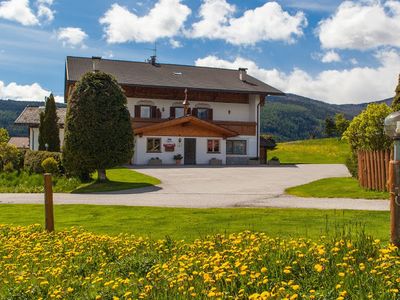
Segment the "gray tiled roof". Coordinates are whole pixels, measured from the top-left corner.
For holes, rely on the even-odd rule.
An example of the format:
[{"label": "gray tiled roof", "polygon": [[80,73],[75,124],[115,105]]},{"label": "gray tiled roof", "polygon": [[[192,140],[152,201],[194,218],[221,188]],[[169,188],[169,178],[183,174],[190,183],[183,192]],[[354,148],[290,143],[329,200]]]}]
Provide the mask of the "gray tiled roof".
[{"label": "gray tiled roof", "polygon": [[29,137],[11,137],[9,141],[8,140],[8,144],[16,146],[18,148],[29,148]]},{"label": "gray tiled roof", "polygon": [[[44,111],[44,107],[33,107],[27,106],[18,117],[15,121],[14,123],[16,124],[27,125],[39,125],[40,121],[40,111]],[[65,125],[66,108],[57,108],[57,114],[59,118],[58,124],[61,125]]]},{"label": "gray tiled roof", "polygon": [[[257,93],[264,93],[274,95],[280,95],[284,93],[255,78],[247,74],[246,77],[246,82],[239,80],[239,70],[192,66],[169,64],[158,64],[155,66],[149,63],[101,59],[98,68],[99,70],[113,75],[121,85],[146,86],[152,87],[183,88],[198,90],[204,90],[234,92]],[[92,58],[74,57],[67,57],[66,64],[66,81],[77,81],[87,72],[92,71],[93,66],[92,62]]]}]

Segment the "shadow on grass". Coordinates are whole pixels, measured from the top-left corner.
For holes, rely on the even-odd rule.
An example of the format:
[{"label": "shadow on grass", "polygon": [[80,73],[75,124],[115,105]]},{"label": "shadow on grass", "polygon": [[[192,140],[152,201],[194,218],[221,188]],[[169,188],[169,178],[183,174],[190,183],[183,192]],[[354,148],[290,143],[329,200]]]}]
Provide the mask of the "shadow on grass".
[{"label": "shadow on grass", "polygon": [[70,193],[77,194],[91,193],[100,194],[134,194],[152,192],[160,190],[161,188],[148,183],[140,182],[130,183],[132,182],[122,182],[109,180],[105,182],[100,182],[96,181],[87,185],[78,188]]}]

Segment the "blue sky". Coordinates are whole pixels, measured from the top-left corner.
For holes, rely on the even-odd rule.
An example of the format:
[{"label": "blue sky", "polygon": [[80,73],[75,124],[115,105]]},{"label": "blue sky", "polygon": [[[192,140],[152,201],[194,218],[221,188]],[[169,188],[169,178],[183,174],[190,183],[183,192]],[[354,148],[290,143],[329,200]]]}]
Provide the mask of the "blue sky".
[{"label": "blue sky", "polygon": [[152,54],[151,48],[157,43],[158,62],[233,68],[247,67],[250,74],[286,92],[291,92],[332,103],[357,103],[377,100],[393,96],[400,68],[400,1],[380,1],[370,0],[354,1],[298,0],[268,1],[204,0],[200,1],[178,0],[144,0],[140,1],[120,0],[111,1],[101,0],[92,1],[60,0],[0,0],[0,98],[14,99],[41,100],[51,91],[62,101],[64,82],[64,64],[66,55],[85,56],[100,56],[106,58],[143,61]]}]

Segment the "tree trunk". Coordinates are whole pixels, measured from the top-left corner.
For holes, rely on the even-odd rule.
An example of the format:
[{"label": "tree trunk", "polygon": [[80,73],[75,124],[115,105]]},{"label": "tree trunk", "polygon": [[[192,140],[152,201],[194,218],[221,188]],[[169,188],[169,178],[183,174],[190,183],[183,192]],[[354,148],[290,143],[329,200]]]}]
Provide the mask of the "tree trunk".
[{"label": "tree trunk", "polygon": [[104,169],[99,169],[97,170],[98,174],[98,181],[106,181],[107,179],[106,174],[106,170]]}]

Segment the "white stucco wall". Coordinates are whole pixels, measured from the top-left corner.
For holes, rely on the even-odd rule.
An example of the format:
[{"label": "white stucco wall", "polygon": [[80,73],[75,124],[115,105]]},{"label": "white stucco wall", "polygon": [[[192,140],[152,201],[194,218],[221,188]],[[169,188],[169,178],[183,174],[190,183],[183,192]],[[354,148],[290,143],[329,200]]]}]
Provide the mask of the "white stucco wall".
[{"label": "white stucco wall", "polygon": [[[226,103],[208,102],[190,101],[190,108],[201,107],[208,107],[213,109],[213,119],[221,121],[233,121],[256,122],[254,109],[255,97],[256,96],[252,96],[250,100],[250,104]],[[152,104],[157,106],[160,110],[162,114],[162,118],[170,118],[170,106],[181,105],[182,101],[180,100],[147,99],[141,98],[128,98],[127,105],[129,110],[132,117],[134,116],[134,107],[140,103],[145,104]]]},{"label": "white stucco wall", "polygon": [[[157,157],[161,159],[163,164],[175,164],[175,160],[173,159],[173,155],[180,154],[184,156],[184,137],[171,137],[145,136],[141,137],[135,136],[135,148],[133,160],[133,164],[142,165],[146,165],[151,158],[155,158]],[[196,140],[196,164],[209,164],[209,160],[212,158],[221,159],[224,165],[226,155],[225,151],[226,147],[226,143],[225,140],[217,138],[211,138],[220,140],[220,153],[207,153],[207,141],[209,138],[202,138],[198,137]],[[161,153],[147,153],[147,138],[161,138]],[[168,139],[171,139],[172,143],[176,144],[174,152],[166,152],[163,145],[167,142]],[[179,144],[179,138],[181,138],[181,142]],[[184,158],[181,163],[184,164]]]},{"label": "white stucco wall", "polygon": [[[38,142],[39,134],[39,128],[34,128],[30,127],[29,130],[30,149],[36,151],[39,149],[39,140]],[[62,127],[59,131],[60,141],[60,148],[62,149],[63,144],[64,140],[64,130]]]},{"label": "white stucco wall", "polygon": [[238,136],[231,138],[226,139],[229,140],[245,140],[246,142],[247,147],[247,151],[246,155],[239,155],[227,154],[227,156],[234,157],[248,157],[250,158],[257,157],[257,140],[256,136],[247,136],[241,135],[243,136]]}]

